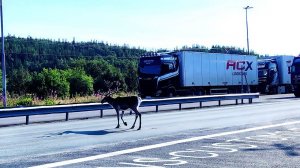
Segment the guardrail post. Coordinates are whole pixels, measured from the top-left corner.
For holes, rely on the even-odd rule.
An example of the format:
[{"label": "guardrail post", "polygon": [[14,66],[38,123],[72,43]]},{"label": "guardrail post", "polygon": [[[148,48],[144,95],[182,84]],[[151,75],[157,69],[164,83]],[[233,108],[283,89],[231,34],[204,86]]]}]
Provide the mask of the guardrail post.
[{"label": "guardrail post", "polygon": [[101,109],[100,112],[100,118],[103,118],[103,109]]},{"label": "guardrail post", "polygon": [[26,115],[26,125],[30,124],[29,123],[29,115]]},{"label": "guardrail post", "polygon": [[238,99],[236,99],[236,105],[238,105]]},{"label": "guardrail post", "polygon": [[241,103],[244,104],[244,99],[241,99]]},{"label": "guardrail post", "polygon": [[200,108],[202,108],[202,102],[200,102]]},{"label": "guardrail post", "polygon": [[221,106],[221,100],[218,100],[218,105]]},{"label": "guardrail post", "polygon": [[156,105],[156,112],[158,112],[158,105]]},{"label": "guardrail post", "polygon": [[69,113],[67,111],[66,116],[65,122],[66,121],[70,120],[69,119]]},{"label": "guardrail post", "polygon": [[179,103],[179,110],[182,110],[182,105],[183,104]]},{"label": "guardrail post", "polygon": [[252,104],[252,98],[249,98],[249,104]]}]

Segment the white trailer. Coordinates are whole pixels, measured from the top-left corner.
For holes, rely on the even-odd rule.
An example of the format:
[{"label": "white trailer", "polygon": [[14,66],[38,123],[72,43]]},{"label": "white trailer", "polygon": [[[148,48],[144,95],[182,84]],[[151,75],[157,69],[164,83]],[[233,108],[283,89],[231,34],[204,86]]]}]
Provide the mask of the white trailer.
[{"label": "white trailer", "polygon": [[211,53],[207,53],[187,51],[183,51],[178,53],[179,57],[180,77],[180,83],[181,87],[196,87],[200,86],[207,87],[213,87],[215,86],[220,87],[248,85],[258,85],[257,57],[255,56],[243,55],[227,54]]},{"label": "white trailer", "polygon": [[191,94],[195,95],[210,94],[218,92],[227,93],[237,93],[249,91],[249,88],[256,88],[258,84],[258,80],[257,57],[249,55],[224,54],[214,53],[207,53],[191,51],[179,51],[177,52],[145,55],[140,58],[138,71],[139,75],[139,90],[141,96],[167,96],[171,97],[175,94]]},{"label": "white trailer", "polygon": [[278,67],[279,84],[280,85],[290,85],[291,83],[291,67],[293,62],[294,56],[275,56]]}]

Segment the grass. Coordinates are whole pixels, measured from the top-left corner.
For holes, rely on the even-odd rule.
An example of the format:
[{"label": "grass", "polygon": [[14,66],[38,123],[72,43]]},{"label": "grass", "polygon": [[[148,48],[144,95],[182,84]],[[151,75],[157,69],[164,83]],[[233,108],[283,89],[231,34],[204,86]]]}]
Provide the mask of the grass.
[{"label": "grass", "polygon": [[[28,96],[14,97],[8,97],[7,100],[7,107],[12,107],[31,106],[43,106],[60,105],[71,104],[90,103],[99,103],[103,97],[104,96],[98,95],[93,95],[89,96],[86,96],[82,97],[78,96],[71,98],[62,99],[58,98],[49,98],[42,100],[43,99],[33,98]],[[112,97],[124,96],[137,95],[136,93],[127,93],[121,92],[113,95]],[[0,103],[0,107],[3,107],[3,105],[4,104]]]}]

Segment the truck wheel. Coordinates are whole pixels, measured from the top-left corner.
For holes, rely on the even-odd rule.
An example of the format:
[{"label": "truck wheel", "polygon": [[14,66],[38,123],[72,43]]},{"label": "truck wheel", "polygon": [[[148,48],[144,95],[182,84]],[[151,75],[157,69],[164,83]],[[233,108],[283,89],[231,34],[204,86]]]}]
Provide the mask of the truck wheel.
[{"label": "truck wheel", "polygon": [[167,93],[167,97],[174,97],[176,92],[174,88],[169,88],[171,89],[168,89]]},{"label": "truck wheel", "polygon": [[300,91],[295,91],[294,93],[295,97],[300,97]]}]

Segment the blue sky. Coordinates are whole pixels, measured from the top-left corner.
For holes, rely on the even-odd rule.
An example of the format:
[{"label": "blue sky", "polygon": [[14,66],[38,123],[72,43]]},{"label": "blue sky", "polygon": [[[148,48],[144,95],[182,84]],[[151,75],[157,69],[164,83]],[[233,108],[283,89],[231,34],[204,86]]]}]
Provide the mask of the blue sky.
[{"label": "blue sky", "polygon": [[260,54],[279,55],[298,55],[300,52],[300,21],[299,23],[300,11],[298,8],[300,5],[300,0],[187,0],[3,0],[4,20],[4,31],[6,35],[9,34],[21,37],[25,37],[30,36],[36,38],[43,38],[56,40],[63,39],[71,41],[74,37],[76,41],[89,41],[94,40],[121,45],[126,44],[133,47],[139,47],[153,50],[161,48],[171,49],[180,48],[184,45],[190,46],[194,44],[198,44],[208,47],[215,45],[233,46],[247,49],[246,37],[245,10],[242,8],[248,5],[255,8],[248,10],[249,32],[250,49]]}]

